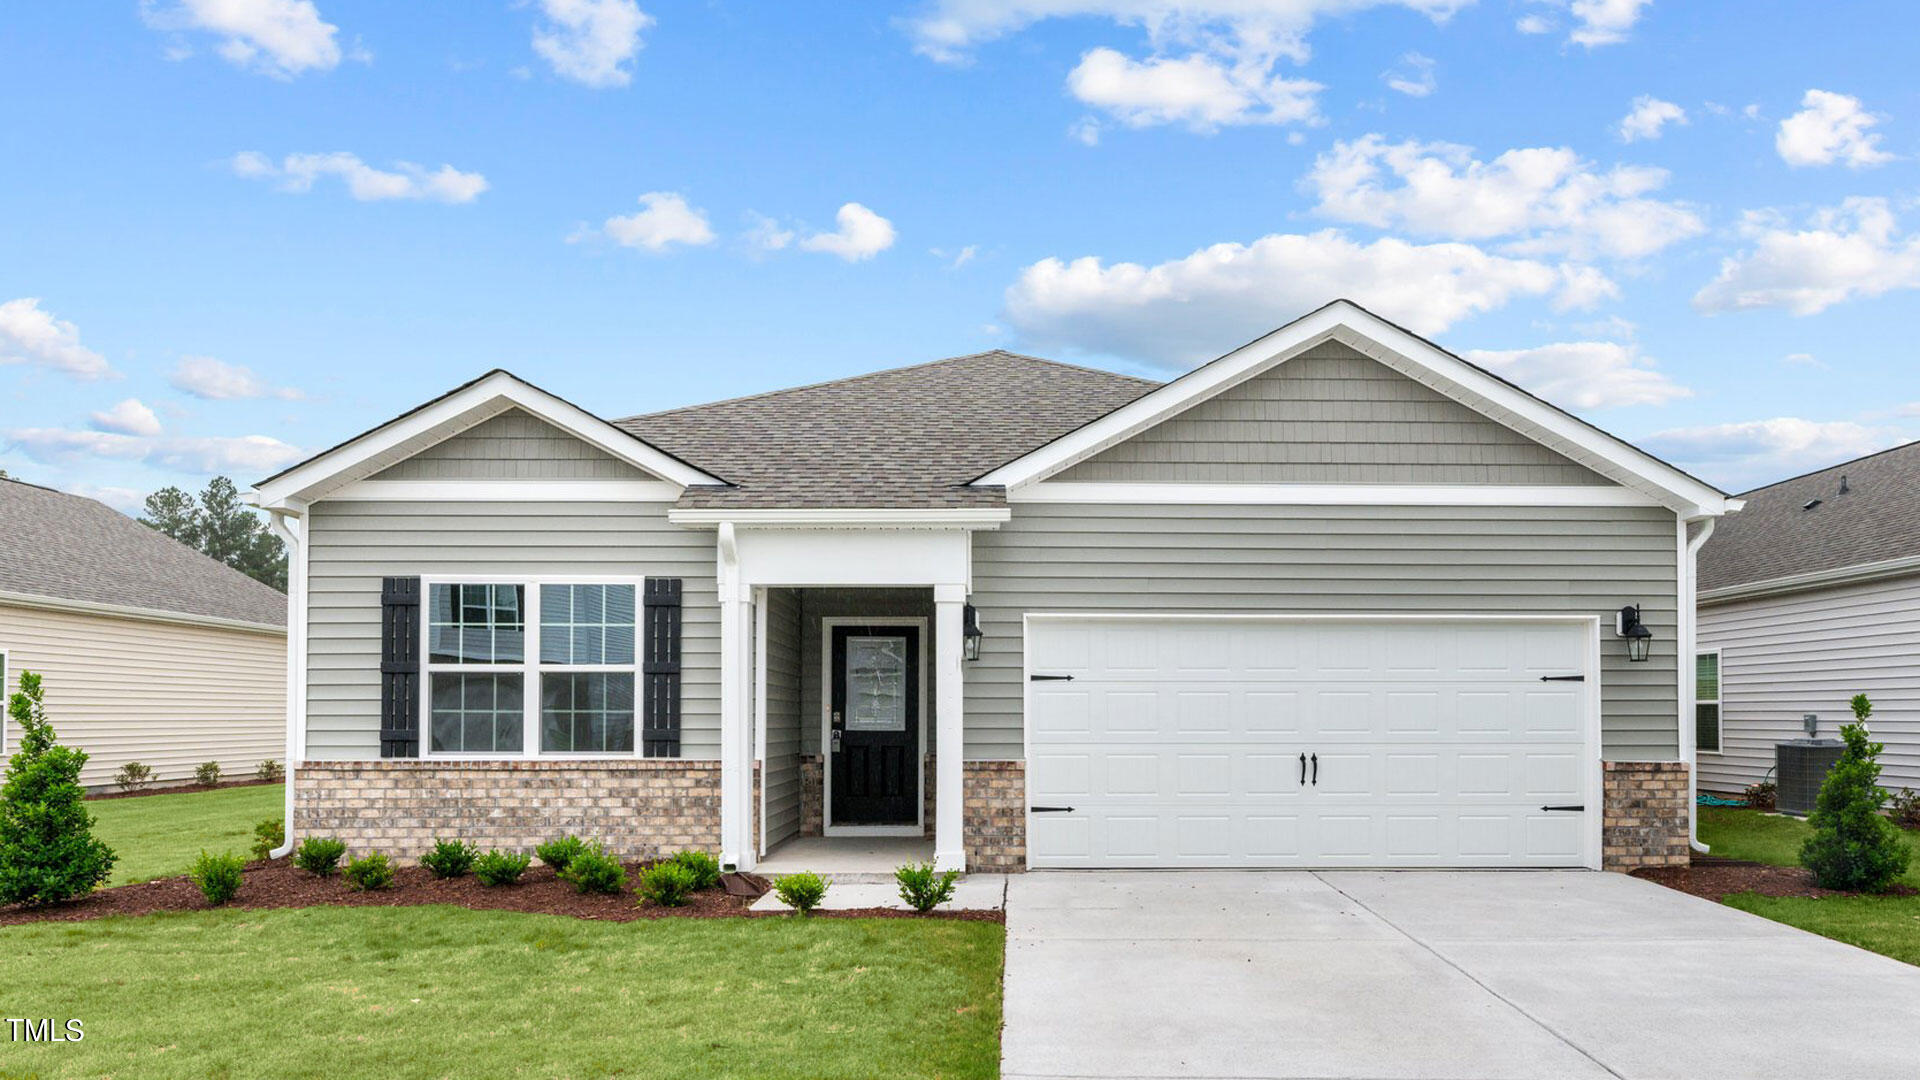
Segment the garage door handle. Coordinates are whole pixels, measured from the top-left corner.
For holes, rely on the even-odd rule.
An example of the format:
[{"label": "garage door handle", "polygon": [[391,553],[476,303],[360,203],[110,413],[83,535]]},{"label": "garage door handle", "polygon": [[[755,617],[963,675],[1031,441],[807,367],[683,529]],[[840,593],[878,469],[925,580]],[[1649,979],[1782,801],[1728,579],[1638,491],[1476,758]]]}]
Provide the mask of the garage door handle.
[{"label": "garage door handle", "polygon": [[1307,783],[1307,754],[1302,751],[1299,755],[1300,771],[1300,784],[1304,787]]},{"label": "garage door handle", "polygon": [[1317,757],[1317,751],[1311,755],[1312,771],[1312,784],[1317,786],[1317,772],[1318,768]]},{"label": "garage door handle", "polygon": [[1585,682],[1585,674],[1574,674],[1572,675],[1556,675],[1542,676],[1540,681]]},{"label": "garage door handle", "polygon": [[1033,806],[1029,808],[1029,813],[1054,813],[1071,812],[1076,808],[1069,806]]},{"label": "garage door handle", "polygon": [[1068,674],[1029,674],[1029,681],[1072,681],[1075,676]]},{"label": "garage door handle", "polygon": [[1583,804],[1579,805],[1546,805],[1539,808],[1543,811],[1554,812],[1584,812],[1585,808]]}]

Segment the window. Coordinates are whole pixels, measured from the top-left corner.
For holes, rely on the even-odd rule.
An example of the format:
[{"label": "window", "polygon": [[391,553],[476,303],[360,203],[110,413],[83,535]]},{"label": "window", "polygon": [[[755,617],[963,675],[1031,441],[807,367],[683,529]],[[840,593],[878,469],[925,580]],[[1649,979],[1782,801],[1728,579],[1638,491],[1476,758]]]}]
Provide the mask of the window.
[{"label": "window", "polygon": [[429,582],[426,625],[428,753],[465,756],[630,755],[636,751],[637,599],[640,590],[634,582]]},{"label": "window", "polygon": [[1696,687],[1695,692],[1696,746],[1699,751],[1717,753],[1721,752],[1721,652],[1714,650],[1696,654]]}]

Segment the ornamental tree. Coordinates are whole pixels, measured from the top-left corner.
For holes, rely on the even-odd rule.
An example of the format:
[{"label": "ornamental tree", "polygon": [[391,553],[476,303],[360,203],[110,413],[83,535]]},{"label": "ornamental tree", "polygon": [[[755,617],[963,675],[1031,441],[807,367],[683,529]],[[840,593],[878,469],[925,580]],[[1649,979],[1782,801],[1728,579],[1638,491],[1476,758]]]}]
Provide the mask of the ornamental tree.
[{"label": "ornamental tree", "polygon": [[8,714],[19,735],[19,749],[10,760],[0,792],[0,903],[38,905],[54,903],[88,894],[109,876],[117,856],[90,832],[95,820],[87,811],[79,776],[89,755],[75,748],[59,745],[44,708],[41,675],[22,670],[18,690],[9,701]]},{"label": "ornamental tree", "polygon": [[1885,745],[1871,741],[1866,723],[1873,707],[1864,693],[1850,700],[1856,721],[1840,729],[1846,747],[1824,781],[1809,821],[1814,830],[1804,843],[1800,855],[1801,864],[1812,871],[1817,885],[1828,889],[1881,893],[1906,871],[1912,855],[1896,827],[1880,813],[1886,794],[1877,784],[1882,770],[1877,760]]}]

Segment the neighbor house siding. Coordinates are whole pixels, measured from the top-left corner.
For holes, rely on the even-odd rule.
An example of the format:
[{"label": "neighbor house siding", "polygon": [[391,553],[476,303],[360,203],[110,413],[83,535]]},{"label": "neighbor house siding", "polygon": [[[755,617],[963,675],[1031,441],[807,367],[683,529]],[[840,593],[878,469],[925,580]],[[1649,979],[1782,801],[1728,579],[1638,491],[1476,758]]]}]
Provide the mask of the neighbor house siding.
[{"label": "neighbor house siding", "polygon": [[800,768],[801,734],[803,724],[801,648],[801,606],[795,590],[775,588],[766,591],[766,744],[764,750],[765,843],[771,846],[799,833],[801,820]]},{"label": "neighbor house siding", "polygon": [[[967,665],[965,753],[970,760],[1022,758],[1023,657],[1022,615],[1033,612],[1344,613],[1420,612],[1590,615],[1602,618],[1603,754],[1618,761],[1677,758],[1676,611],[1677,529],[1673,513],[1655,508],[1180,506],[1018,504],[1012,520],[998,530],[975,532],[973,596],[985,634],[980,662]],[[1614,611],[1636,601],[1657,637],[1651,661],[1630,664],[1610,633]]]},{"label": "neighbor house siding", "polygon": [[408,480],[519,480],[523,479],[610,480],[652,479],[650,475],[622,461],[524,411],[516,409],[491,418],[391,466],[370,478],[379,481]]},{"label": "neighbor house siding", "polygon": [[719,756],[719,624],[713,531],[669,525],[665,503],[376,502],[328,501],[313,505],[308,515],[310,636],[308,670],[307,757],[311,760],[359,760],[379,757],[380,588],[384,576],[440,575],[507,581],[534,576],[657,576],[683,579],[682,758]]},{"label": "neighbor house siding", "polygon": [[1328,342],[1196,405],[1058,474],[1054,479],[1067,482],[1348,483],[1397,483],[1568,485],[1603,484],[1609,481],[1562,455],[1338,342]]},{"label": "neighbor house siding", "polygon": [[[261,760],[285,758],[286,642],[285,632],[225,629],[0,604],[0,650],[7,653],[5,692],[15,692],[22,670],[42,675],[47,713],[60,741],[90,754],[80,780],[90,787],[108,786],[121,765],[134,760],[151,766],[159,782],[186,781],[201,762],[217,761],[229,778],[250,777]],[[19,733],[9,721],[4,726],[5,755],[18,749]]]},{"label": "neighbor house siding", "polygon": [[1854,694],[1866,693],[1875,705],[1869,725],[1875,739],[1884,743],[1882,787],[1920,789],[1920,575],[1763,598],[1701,605],[1697,637],[1700,648],[1721,650],[1722,752],[1698,754],[1700,788],[1732,793],[1763,779],[1774,764],[1774,744],[1803,736],[1802,715],[1818,714],[1823,737],[1836,737],[1841,724],[1852,720],[1848,702]]}]

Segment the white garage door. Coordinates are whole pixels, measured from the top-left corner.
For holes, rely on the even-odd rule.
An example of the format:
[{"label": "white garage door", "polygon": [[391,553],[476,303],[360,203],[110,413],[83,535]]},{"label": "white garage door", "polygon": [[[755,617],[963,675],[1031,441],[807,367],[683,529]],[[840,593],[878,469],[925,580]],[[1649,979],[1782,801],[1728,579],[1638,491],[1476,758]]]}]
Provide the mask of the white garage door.
[{"label": "white garage door", "polygon": [[1088,618],[1034,616],[1028,624],[1028,840],[1034,867],[1366,866],[1530,867],[1591,865],[1597,836],[1588,815],[1597,749],[1589,745],[1591,621]]}]

